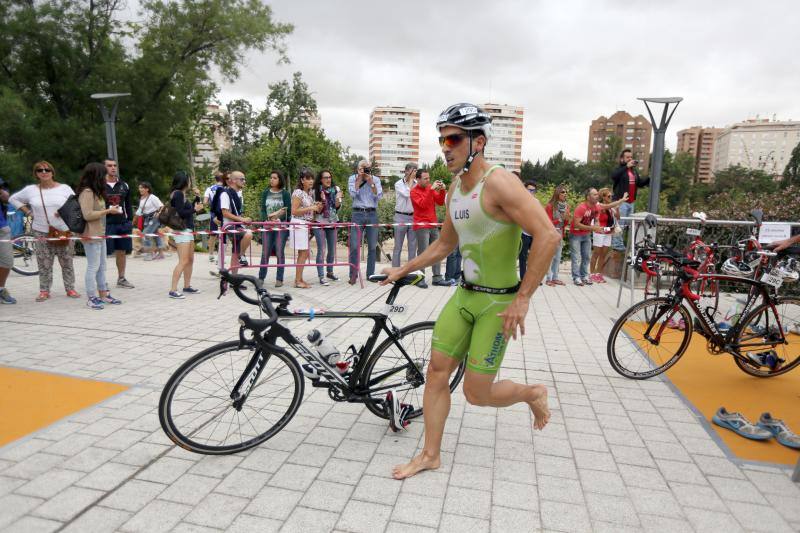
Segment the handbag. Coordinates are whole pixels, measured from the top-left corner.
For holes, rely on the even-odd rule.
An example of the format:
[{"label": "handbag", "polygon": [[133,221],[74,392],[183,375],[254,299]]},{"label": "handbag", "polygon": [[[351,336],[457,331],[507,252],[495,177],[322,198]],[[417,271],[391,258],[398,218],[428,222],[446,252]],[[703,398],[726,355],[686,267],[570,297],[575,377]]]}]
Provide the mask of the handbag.
[{"label": "handbag", "polygon": [[186,226],[182,218],[175,207],[173,207],[171,203],[161,207],[158,213],[158,220],[162,225],[167,226],[176,231],[182,231],[186,229]]},{"label": "handbag", "polygon": [[57,211],[60,216],[72,233],[82,234],[85,230],[86,224],[80,205],[76,196],[73,193]]},{"label": "handbag", "polygon": [[39,187],[40,196],[42,200],[42,205],[48,225],[48,233],[47,235],[48,239],[55,238],[61,239],[63,240],[51,241],[46,241],[53,246],[64,247],[69,243],[69,238],[72,233],[68,230],[60,230],[52,226],[49,221],[49,217],[47,213],[47,209],[45,204],[41,187]]}]

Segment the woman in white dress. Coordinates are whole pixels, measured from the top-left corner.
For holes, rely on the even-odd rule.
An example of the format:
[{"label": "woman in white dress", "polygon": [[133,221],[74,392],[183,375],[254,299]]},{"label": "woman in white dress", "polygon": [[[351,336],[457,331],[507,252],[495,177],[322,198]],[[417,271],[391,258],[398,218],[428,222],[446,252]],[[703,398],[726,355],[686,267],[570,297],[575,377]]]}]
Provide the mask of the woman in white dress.
[{"label": "woman in white dress", "polygon": [[291,195],[291,211],[292,215],[289,242],[296,252],[296,271],[295,288],[311,288],[303,279],[304,264],[309,260],[309,223],[313,220],[314,214],[320,212],[323,204],[314,201],[311,192],[314,181],[314,174],[305,167],[301,172],[296,188]]}]

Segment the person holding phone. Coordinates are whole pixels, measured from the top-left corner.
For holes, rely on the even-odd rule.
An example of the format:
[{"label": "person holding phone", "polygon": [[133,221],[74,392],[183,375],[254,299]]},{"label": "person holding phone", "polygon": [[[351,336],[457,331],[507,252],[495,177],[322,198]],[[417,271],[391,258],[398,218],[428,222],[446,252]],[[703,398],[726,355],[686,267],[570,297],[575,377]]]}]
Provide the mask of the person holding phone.
[{"label": "person holding phone", "polygon": [[[316,261],[318,277],[321,285],[329,285],[328,280],[338,281],[331,265],[334,261],[336,244],[337,228],[330,225],[338,222],[338,213],[342,200],[342,190],[334,184],[331,172],[327,169],[323,169],[318,173],[313,186],[313,196],[320,209],[314,216],[314,222],[325,227],[311,227],[317,247]],[[322,266],[323,260],[329,265],[326,269]]]},{"label": "person holding phone", "polygon": [[367,266],[366,273],[367,277],[374,275],[376,260],[376,252],[378,233],[378,222],[377,205],[383,194],[380,178],[371,174],[373,170],[366,160],[360,160],[356,168],[356,173],[348,177],[348,191],[352,198],[352,222],[357,225],[351,228],[349,241],[350,245],[349,256],[350,269],[349,276],[349,283],[354,286],[358,277],[359,251],[364,234],[366,234],[368,246]]},{"label": "person holding phone", "polygon": [[[438,221],[435,210],[437,205],[444,205],[446,194],[446,187],[442,181],[438,180],[431,183],[429,171],[425,169],[417,169],[416,174],[416,185],[412,188],[410,196],[413,207],[413,219],[417,245],[417,255],[421,254],[435,241],[439,238],[439,227],[436,225]],[[432,281],[433,285],[450,286],[450,282],[443,279],[441,273],[441,264],[437,262],[432,265],[433,276]],[[417,286],[427,289],[427,283],[423,280]]]},{"label": "person holding phone", "polygon": [[[613,184],[613,191],[612,200],[616,201],[622,198],[623,194],[627,194],[627,200],[621,203],[619,209],[619,217],[627,217],[634,213],[634,206],[638,193],[638,189],[649,185],[651,179],[640,177],[638,169],[638,161],[634,159],[631,149],[625,148],[620,154],[618,167],[612,172],[611,177]],[[615,250],[624,250],[625,246],[622,234],[612,236],[612,248]],[[620,220],[620,226],[624,227],[628,225],[628,221]]]}]

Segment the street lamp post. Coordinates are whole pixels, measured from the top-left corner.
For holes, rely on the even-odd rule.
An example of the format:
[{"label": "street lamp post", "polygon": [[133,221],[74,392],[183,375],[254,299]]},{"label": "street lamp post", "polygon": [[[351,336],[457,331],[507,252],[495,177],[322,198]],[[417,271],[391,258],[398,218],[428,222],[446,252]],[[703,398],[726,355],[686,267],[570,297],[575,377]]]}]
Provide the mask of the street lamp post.
[{"label": "street lamp post", "polygon": [[[658,214],[660,190],[661,186],[661,177],[665,144],[665,133],[672,117],[679,104],[684,99],[681,97],[667,97],[665,98],[637,98],[645,103],[654,131],[653,157],[651,161],[650,176],[650,193],[648,205],[648,212]],[[650,108],[649,103],[660,104],[664,104],[662,115],[658,124]],[[668,116],[670,104],[675,104]]]},{"label": "street lamp post", "polygon": [[[130,96],[130,93],[96,93],[91,95],[91,98],[98,101],[98,105],[105,124],[105,129],[107,145],[107,157],[118,162],[118,155],[115,128],[115,124],[119,100],[122,97]],[[111,100],[111,110],[105,104],[105,100]]]}]

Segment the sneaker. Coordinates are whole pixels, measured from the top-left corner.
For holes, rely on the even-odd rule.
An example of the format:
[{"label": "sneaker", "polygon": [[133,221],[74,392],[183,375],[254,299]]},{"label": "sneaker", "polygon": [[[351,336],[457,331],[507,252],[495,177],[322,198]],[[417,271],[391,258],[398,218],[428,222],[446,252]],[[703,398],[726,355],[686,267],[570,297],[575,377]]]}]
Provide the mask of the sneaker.
[{"label": "sneaker", "polygon": [[332,272],[328,272],[326,275],[327,278],[333,281],[337,281],[340,279]]},{"label": "sneaker", "polygon": [[426,289],[429,287],[425,280],[420,280],[415,286],[419,288]]},{"label": "sneaker", "polygon": [[87,300],[87,307],[88,307],[95,310],[101,310],[105,308],[101,299],[97,297],[89,297]]},{"label": "sneaker", "polygon": [[330,285],[330,284],[325,277],[320,277],[319,279],[320,285],[326,286]]},{"label": "sneaker", "polygon": [[103,303],[114,305],[118,305],[122,303],[122,301],[113,297],[109,292],[107,295],[100,298]]},{"label": "sneaker", "polygon": [[357,282],[357,278],[355,277],[350,277],[348,281],[349,284],[351,285],[355,285]]},{"label": "sneaker", "polygon": [[582,280],[584,285],[592,285],[593,283],[593,281],[591,279],[587,278],[583,278],[583,280]]},{"label": "sneaker", "polygon": [[166,257],[164,253],[163,252],[159,252],[153,256],[153,260],[164,260]]},{"label": "sneaker", "polygon": [[156,255],[154,254],[150,254],[146,256],[144,256],[144,261],[153,261],[156,257]]},{"label": "sneaker", "polygon": [[209,261],[210,263],[214,263],[216,261],[216,257],[213,255],[209,255]]},{"label": "sneaker", "polygon": [[446,281],[449,286],[456,286],[460,283],[458,279],[454,278],[451,278],[447,280]]},{"label": "sneaker", "polygon": [[433,279],[432,284],[435,286],[451,286],[449,280],[441,279],[442,278],[434,280]]},{"label": "sneaker", "polygon": [[766,412],[761,415],[757,426],[768,431],[773,435],[779,443],[787,447],[795,449],[800,449],[800,436],[792,432],[788,427],[784,421],[771,417],[770,413]]},{"label": "sneaker", "polygon": [[49,291],[40,291],[38,296],[36,297],[35,301],[38,302],[42,302],[50,298],[50,296]]},{"label": "sneaker", "polygon": [[82,296],[75,290],[74,289],[66,291],[66,296],[70,298],[79,298]]},{"label": "sneaker", "polygon": [[182,293],[187,294],[197,294],[201,292],[201,291],[190,286],[189,287],[185,287],[182,289]]},{"label": "sneaker", "polygon": [[214,277],[219,278],[220,276],[219,271],[216,271],[212,270],[208,273]]},{"label": "sneaker", "polygon": [[276,280],[275,287],[278,288],[282,287],[283,285],[283,281],[281,280]]},{"label": "sneaker", "polygon": [[752,440],[767,440],[773,437],[773,433],[766,429],[754,425],[750,422],[742,415],[736,412],[730,413],[723,407],[720,407],[718,411],[712,416],[712,422],[719,426],[733,431],[743,437]]},{"label": "sneaker", "polygon": [[574,280],[573,281],[576,286],[582,286],[585,284],[578,278],[574,278]]},{"label": "sneaker", "polygon": [[127,280],[126,278],[122,277],[117,280],[116,286],[120,288],[123,288],[130,289],[134,288],[134,285]]},{"label": "sneaker", "polygon": [[185,299],[185,296],[180,292],[174,291],[170,291],[169,293],[169,297],[175,299]]},{"label": "sneaker", "polygon": [[239,261],[239,265],[243,267],[249,266],[249,264],[246,258],[240,258]]},{"label": "sneaker", "polygon": [[11,296],[9,292],[5,287],[0,290],[0,304],[15,304],[17,303],[16,299]]}]

